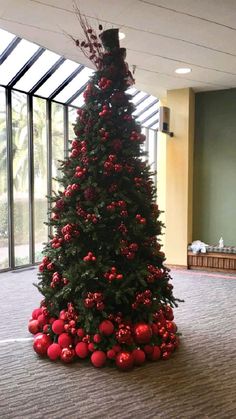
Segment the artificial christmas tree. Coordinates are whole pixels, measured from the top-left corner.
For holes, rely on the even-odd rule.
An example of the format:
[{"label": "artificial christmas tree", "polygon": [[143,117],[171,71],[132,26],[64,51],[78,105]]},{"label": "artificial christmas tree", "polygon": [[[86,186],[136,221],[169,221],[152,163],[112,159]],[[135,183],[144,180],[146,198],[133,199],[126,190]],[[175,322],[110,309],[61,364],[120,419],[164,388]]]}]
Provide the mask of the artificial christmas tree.
[{"label": "artificial christmas tree", "polygon": [[107,363],[115,364],[122,370],[130,369],[134,365],[141,365],[147,359],[154,361],[160,358],[167,359],[178,345],[177,329],[173,319],[172,307],[177,304],[172,292],[169,271],[163,264],[164,256],[157,238],[161,233],[162,224],[158,219],[160,213],[155,201],[155,190],[149,166],[142,159],[143,153],[140,146],[146,139],[132,115],[134,107],[126,90],[134,80],[125,61],[125,49],[119,46],[118,29],[113,29],[102,32],[99,39],[93,30],[85,23],[84,28],[86,40],[76,43],[98,68],[88,83],[84,94],[85,106],[78,110],[78,117],[74,127],[75,137],[72,141],[69,156],[61,165],[62,175],[60,182],[64,189],[51,198],[52,207],[49,225],[53,233],[44,251],[45,255],[39,267],[40,277],[38,288],[44,297],[40,307],[34,310],[29,325],[29,330],[36,335],[34,346],[36,352],[53,360],[60,358],[65,362],[90,357],[93,366],[100,367]]}]

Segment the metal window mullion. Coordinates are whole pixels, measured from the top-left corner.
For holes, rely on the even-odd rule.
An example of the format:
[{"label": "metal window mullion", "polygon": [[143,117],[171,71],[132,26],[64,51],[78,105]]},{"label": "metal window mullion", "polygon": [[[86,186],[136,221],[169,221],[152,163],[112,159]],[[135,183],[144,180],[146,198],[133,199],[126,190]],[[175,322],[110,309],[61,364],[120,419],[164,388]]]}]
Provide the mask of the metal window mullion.
[{"label": "metal window mullion", "polygon": [[28,168],[29,200],[29,249],[30,263],[33,264],[35,263],[35,234],[34,211],[34,160],[33,137],[33,98],[31,95],[27,95],[27,105],[28,139],[28,160],[29,164]]},{"label": "metal window mullion", "polygon": [[21,39],[22,38],[16,37],[15,37],[6,48],[0,55],[0,65],[4,64],[3,63],[13,51],[17,46],[20,43]]},{"label": "metal window mullion", "polygon": [[8,243],[9,265],[10,269],[14,269],[15,265],[15,260],[14,237],[14,212],[13,189],[13,146],[12,123],[12,102],[11,89],[6,88],[6,114],[7,148],[7,175],[8,197],[8,235],[9,239]]},{"label": "metal window mullion", "polygon": [[69,119],[68,110],[68,106],[64,105],[63,105],[64,123],[64,157],[66,158],[68,156],[69,140]]},{"label": "metal window mullion", "polygon": [[157,145],[158,137],[158,133],[155,129],[154,134],[154,167],[155,175],[154,180],[156,188],[157,186],[157,157],[158,143]]},{"label": "metal window mullion", "polygon": [[[48,214],[51,209],[51,204],[49,198],[52,194],[52,102],[48,100],[46,100],[46,122],[47,142],[47,185],[48,205]],[[48,230],[48,234],[50,235],[51,233],[51,229],[49,225]]]}]

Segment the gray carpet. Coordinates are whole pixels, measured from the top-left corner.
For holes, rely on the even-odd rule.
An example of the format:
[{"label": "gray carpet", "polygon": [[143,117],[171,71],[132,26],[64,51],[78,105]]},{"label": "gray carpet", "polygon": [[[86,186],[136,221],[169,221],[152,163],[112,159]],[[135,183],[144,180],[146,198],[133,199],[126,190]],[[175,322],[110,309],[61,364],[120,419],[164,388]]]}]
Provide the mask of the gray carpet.
[{"label": "gray carpet", "polygon": [[236,307],[235,303],[236,277],[211,276],[187,271],[173,271],[175,294],[186,300],[176,311],[175,319],[182,333],[181,346],[170,360],[147,364],[130,372],[126,373],[111,368],[95,369],[87,363],[80,362],[70,365],[65,365],[38,358],[31,348],[31,341],[18,342],[3,342],[8,339],[29,337],[27,330],[27,322],[33,308],[37,307],[40,297],[36,288],[32,287],[32,282],[36,281],[36,270],[22,272],[0,274],[0,297],[1,317],[0,340],[0,419],[61,419],[113,418],[118,419],[135,418],[139,419],[158,418],[174,419],[191,418],[215,418],[220,419],[236,417]]}]

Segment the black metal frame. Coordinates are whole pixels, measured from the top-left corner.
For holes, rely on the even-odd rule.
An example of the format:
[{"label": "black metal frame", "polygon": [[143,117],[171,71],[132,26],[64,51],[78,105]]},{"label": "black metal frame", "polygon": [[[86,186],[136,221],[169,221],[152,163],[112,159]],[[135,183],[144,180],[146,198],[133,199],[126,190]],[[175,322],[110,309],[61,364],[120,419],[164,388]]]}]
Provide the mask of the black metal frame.
[{"label": "black metal frame", "polygon": [[16,74],[13,78],[8,84],[8,87],[12,88],[23,76],[29,69],[39,58],[45,51],[45,48],[41,47],[33,54],[33,55],[24,65]]},{"label": "black metal frame", "polygon": [[7,47],[2,53],[0,56],[0,65],[4,64],[3,63],[8,57],[17,46],[20,43],[21,39],[22,38],[16,37],[15,37],[10,43]]}]

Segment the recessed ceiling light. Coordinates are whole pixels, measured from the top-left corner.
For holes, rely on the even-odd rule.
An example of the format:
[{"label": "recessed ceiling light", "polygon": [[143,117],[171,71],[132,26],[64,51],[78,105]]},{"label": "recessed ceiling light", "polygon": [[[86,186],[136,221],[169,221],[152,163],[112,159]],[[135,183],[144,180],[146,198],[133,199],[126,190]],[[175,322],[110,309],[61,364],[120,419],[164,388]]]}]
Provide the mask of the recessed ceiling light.
[{"label": "recessed ceiling light", "polygon": [[187,74],[191,72],[193,70],[190,68],[184,67],[182,68],[177,68],[175,71],[175,73],[180,74]]},{"label": "recessed ceiling light", "polygon": [[126,35],[122,32],[119,32],[119,40],[120,40],[124,39]]}]

